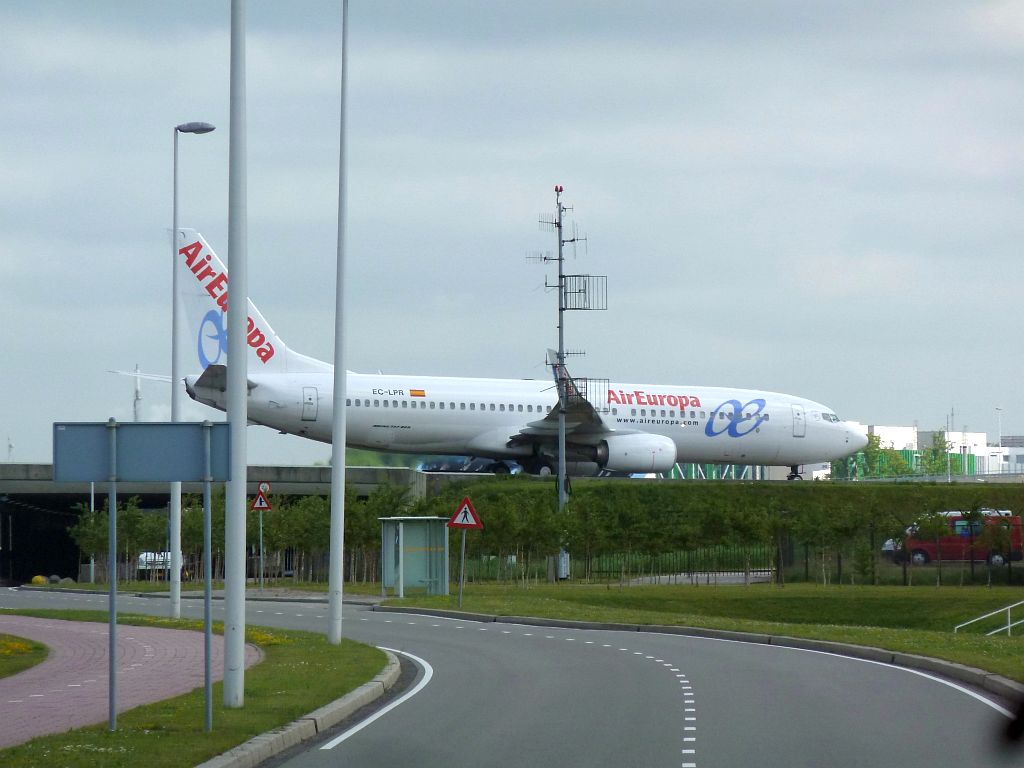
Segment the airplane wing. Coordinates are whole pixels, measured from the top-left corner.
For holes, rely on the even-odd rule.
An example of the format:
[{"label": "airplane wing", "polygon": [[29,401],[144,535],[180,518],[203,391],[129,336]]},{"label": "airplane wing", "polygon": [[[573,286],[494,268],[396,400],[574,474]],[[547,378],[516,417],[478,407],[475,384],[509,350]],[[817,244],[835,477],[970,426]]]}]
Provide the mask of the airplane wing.
[{"label": "airplane wing", "polygon": [[[571,437],[573,442],[595,444],[616,430],[607,423],[600,413],[581,391],[577,383],[568,372],[564,365],[558,363],[556,353],[552,350],[548,350],[548,365],[551,366],[556,385],[561,377],[564,377],[566,389],[566,411],[565,415],[566,435]],[[509,440],[511,445],[531,444],[541,442],[546,443],[557,439],[559,415],[557,407],[546,414],[544,418],[529,423]]]}]

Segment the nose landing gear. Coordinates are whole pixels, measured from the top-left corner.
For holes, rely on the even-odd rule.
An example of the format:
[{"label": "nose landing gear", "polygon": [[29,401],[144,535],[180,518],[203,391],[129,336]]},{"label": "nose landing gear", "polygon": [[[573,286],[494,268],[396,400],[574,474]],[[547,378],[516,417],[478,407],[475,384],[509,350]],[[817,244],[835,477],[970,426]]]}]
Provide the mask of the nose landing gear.
[{"label": "nose landing gear", "polygon": [[787,480],[802,480],[801,466],[797,465],[792,465],[790,468],[790,472],[787,477]]}]

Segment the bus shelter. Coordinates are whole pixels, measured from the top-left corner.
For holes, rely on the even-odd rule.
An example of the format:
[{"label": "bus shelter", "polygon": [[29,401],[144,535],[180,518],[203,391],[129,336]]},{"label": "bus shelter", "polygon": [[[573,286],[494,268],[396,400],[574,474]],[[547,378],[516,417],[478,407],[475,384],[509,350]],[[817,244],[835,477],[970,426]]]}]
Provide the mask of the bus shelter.
[{"label": "bus shelter", "polygon": [[415,517],[405,516],[380,518],[382,535],[382,593],[387,596],[390,588],[394,597],[404,597],[407,589],[419,590],[424,589],[428,595],[449,595],[449,555],[447,517]]}]

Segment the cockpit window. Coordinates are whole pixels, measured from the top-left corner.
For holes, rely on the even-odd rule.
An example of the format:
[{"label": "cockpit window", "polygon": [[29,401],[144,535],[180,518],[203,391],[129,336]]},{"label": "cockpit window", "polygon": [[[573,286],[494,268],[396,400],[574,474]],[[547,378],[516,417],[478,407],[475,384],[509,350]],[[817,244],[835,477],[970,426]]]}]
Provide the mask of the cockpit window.
[{"label": "cockpit window", "polygon": [[826,421],[834,423],[839,423],[840,421],[839,417],[833,413],[823,413],[822,418]]}]

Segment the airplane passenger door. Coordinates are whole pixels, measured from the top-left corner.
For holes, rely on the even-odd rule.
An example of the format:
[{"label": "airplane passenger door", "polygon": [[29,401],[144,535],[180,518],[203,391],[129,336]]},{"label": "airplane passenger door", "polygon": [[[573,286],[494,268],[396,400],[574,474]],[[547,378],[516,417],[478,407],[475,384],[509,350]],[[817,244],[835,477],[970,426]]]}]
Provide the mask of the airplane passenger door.
[{"label": "airplane passenger door", "polygon": [[316,421],[318,410],[318,398],[317,387],[303,387],[303,399],[301,421]]},{"label": "airplane passenger door", "polygon": [[805,437],[806,431],[806,421],[804,408],[800,405],[792,405],[793,421],[793,434],[794,438],[801,438]]}]

